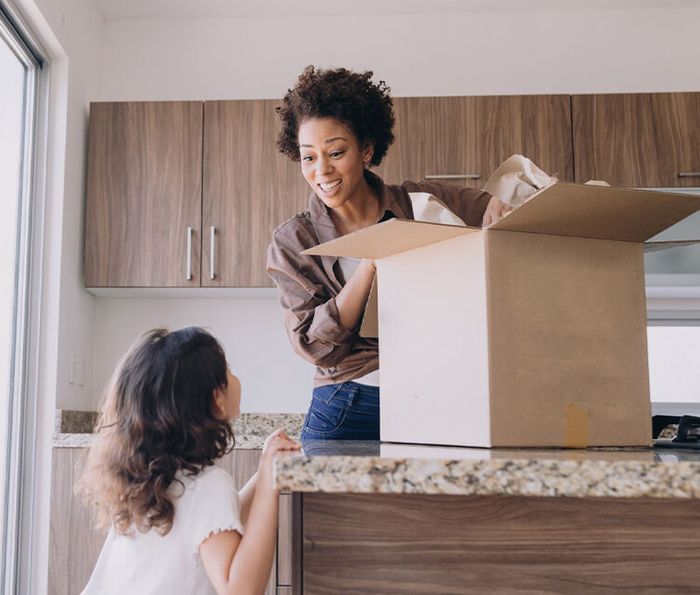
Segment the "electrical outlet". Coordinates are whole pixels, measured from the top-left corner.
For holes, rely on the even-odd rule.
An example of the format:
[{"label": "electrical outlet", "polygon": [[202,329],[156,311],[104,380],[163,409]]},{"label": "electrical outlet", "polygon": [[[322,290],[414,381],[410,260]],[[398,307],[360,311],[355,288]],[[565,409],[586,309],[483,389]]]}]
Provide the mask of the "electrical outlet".
[{"label": "electrical outlet", "polygon": [[86,356],[83,354],[81,354],[79,360],[79,368],[78,366],[79,371],[77,377],[78,384],[81,388],[85,386],[86,370]]},{"label": "electrical outlet", "polygon": [[77,368],[78,362],[74,351],[70,349],[69,358],[69,370],[68,383],[71,385],[75,385],[78,371]]}]

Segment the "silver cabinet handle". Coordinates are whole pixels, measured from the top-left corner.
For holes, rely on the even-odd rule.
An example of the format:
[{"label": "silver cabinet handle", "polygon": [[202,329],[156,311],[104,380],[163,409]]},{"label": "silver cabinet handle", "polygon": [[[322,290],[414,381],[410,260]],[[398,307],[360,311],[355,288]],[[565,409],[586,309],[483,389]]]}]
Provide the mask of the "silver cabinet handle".
[{"label": "silver cabinet handle", "polygon": [[187,251],[186,260],[187,258],[186,267],[186,280],[192,280],[192,247],[193,227],[187,227]]},{"label": "silver cabinet handle", "polygon": [[700,177],[700,171],[696,172],[679,172],[678,175],[679,178],[688,177]]},{"label": "silver cabinet handle", "polygon": [[210,279],[214,280],[216,276],[215,271],[216,240],[216,230],[215,226],[211,226],[210,229]]},{"label": "silver cabinet handle", "polygon": [[429,174],[424,176],[425,179],[443,180],[458,179],[468,179],[475,180],[480,178],[480,174]]}]

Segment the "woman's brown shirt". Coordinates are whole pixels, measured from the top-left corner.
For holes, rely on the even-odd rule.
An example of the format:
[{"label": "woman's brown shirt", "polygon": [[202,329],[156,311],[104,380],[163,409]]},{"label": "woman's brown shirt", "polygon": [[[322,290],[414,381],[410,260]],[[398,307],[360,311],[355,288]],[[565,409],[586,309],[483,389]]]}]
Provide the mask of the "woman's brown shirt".
[{"label": "woman's brown shirt", "polygon": [[[354,380],[379,368],[378,340],[359,336],[359,326],[348,330],[340,324],[336,298],[344,284],[337,257],[301,255],[303,250],[339,237],[326,206],[316,194],[311,194],[308,209],[278,226],[273,232],[272,241],[268,249],[267,271],[278,288],[286,329],[294,351],[317,367],[313,383],[317,386]],[[409,192],[427,192],[437,197],[468,225],[479,227],[491,195],[479,190],[437,183],[407,181],[400,185],[387,185],[377,176],[366,170],[366,179],[381,201],[383,215],[406,219],[414,218]]]}]

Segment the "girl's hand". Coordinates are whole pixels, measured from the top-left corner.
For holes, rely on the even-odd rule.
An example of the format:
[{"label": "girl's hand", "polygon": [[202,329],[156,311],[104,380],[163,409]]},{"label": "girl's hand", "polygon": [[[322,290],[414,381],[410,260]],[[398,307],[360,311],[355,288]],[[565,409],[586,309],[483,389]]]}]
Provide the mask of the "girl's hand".
[{"label": "girl's hand", "polygon": [[272,467],[275,454],[281,451],[295,451],[300,449],[301,445],[289,437],[282,429],[278,429],[267,437],[264,442],[259,467],[259,472],[260,482],[262,486],[272,488]]},{"label": "girl's hand", "polygon": [[482,227],[486,227],[495,223],[512,210],[512,208],[499,200],[496,196],[492,196],[483,215]]},{"label": "girl's hand", "polygon": [[[299,449],[300,445],[290,438],[283,429],[279,428],[269,435],[265,440],[262,449],[263,456],[273,447],[277,450],[284,450]],[[295,445],[295,448],[283,448],[280,446],[289,444]],[[276,443],[276,441],[282,441],[280,442]]]}]

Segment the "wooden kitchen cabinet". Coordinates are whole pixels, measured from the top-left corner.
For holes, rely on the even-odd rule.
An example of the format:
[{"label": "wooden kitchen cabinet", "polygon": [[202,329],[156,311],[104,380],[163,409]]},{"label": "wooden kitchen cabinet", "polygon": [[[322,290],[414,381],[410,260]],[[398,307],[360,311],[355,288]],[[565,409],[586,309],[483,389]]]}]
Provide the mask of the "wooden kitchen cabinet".
[{"label": "wooden kitchen cabinet", "polygon": [[274,100],[238,100],[234,101],[208,101],[204,107],[203,229],[202,286],[221,287],[256,287],[273,286],[266,272],[266,252],[274,227],[306,208],[310,189],[302,176],[299,163],[293,162],[277,150],[276,141],[280,125],[275,109],[282,102]]},{"label": "wooden kitchen cabinet", "polygon": [[89,287],[190,287],[200,285],[202,153],[202,131],[203,107],[201,102],[112,102],[91,104],[88,139],[87,196],[85,223],[85,284]]},{"label": "wooden kitchen cabinet", "polygon": [[[85,247],[85,282],[88,287],[271,287],[266,272],[266,250],[273,228],[307,206],[309,190],[298,165],[279,153],[275,144],[279,125],[275,100],[239,100],[235,101],[95,103],[91,105],[89,139]],[[395,98],[396,140],[377,172],[390,184],[433,177],[464,186],[481,187],[501,161],[515,153],[525,154],[546,171],[565,181],[600,179],[621,186],[700,186],[700,93],[657,93],[647,94]]]},{"label": "wooden kitchen cabinet", "polygon": [[89,579],[107,534],[107,530],[96,530],[94,514],[74,491],[76,483],[85,465],[86,448],[54,448],[52,458],[52,471],[50,515],[48,595],[73,595],[81,592]]},{"label": "wooden kitchen cabinet", "polygon": [[[53,453],[50,523],[48,595],[73,595],[81,591],[89,579],[102,547],[107,532],[94,530],[94,514],[74,492],[74,486],[84,467],[87,454],[87,448],[54,448]],[[281,494],[280,499],[278,549],[265,595],[273,595],[278,592],[278,588],[285,589],[291,585],[291,494]],[[240,489],[257,470],[261,452],[257,449],[236,449],[216,463],[233,475],[236,487]]]},{"label": "wooden kitchen cabinet", "polygon": [[697,548],[700,543],[697,531],[700,513],[697,500],[651,498],[593,497],[532,497],[500,495],[472,496],[467,495],[303,493],[303,592],[318,595],[333,595],[337,593],[415,593],[428,594],[539,593],[577,595],[628,593],[652,595],[698,592],[699,571]]},{"label": "wooden kitchen cabinet", "polygon": [[297,164],[279,153],[275,144],[279,127],[274,100],[198,102],[124,102],[91,104],[89,132],[85,249],[85,283],[87,287],[272,287],[266,272],[266,251],[274,227],[306,207],[309,190]]},{"label": "wooden kitchen cabinet", "polygon": [[700,93],[645,93],[639,94],[572,95],[572,111],[576,181],[582,183],[592,179],[603,180],[615,186],[644,187],[667,187],[700,186],[700,97]]},{"label": "wooden kitchen cabinet", "polygon": [[399,183],[408,179],[417,181],[435,178],[465,186],[481,188],[499,164],[515,153],[526,155],[548,173],[557,175],[562,180],[573,180],[573,162],[571,138],[571,118],[570,99],[568,95],[546,95],[548,96],[431,97],[394,98],[396,119],[395,132],[396,140],[383,163],[376,171],[389,183]]},{"label": "wooden kitchen cabinet", "polygon": [[[272,99],[198,102],[112,102],[91,104],[88,149],[88,169],[85,237],[85,285],[91,287],[260,287],[273,285],[266,274],[266,251],[273,228],[307,206],[309,190],[298,165],[277,151],[276,138],[280,124],[274,108],[281,102]],[[549,172],[558,172],[562,179],[572,179],[570,115],[569,96],[437,97],[396,99],[396,141],[378,172],[388,183],[434,176],[471,175],[453,182],[480,187],[501,161],[517,151],[527,155]]]}]

